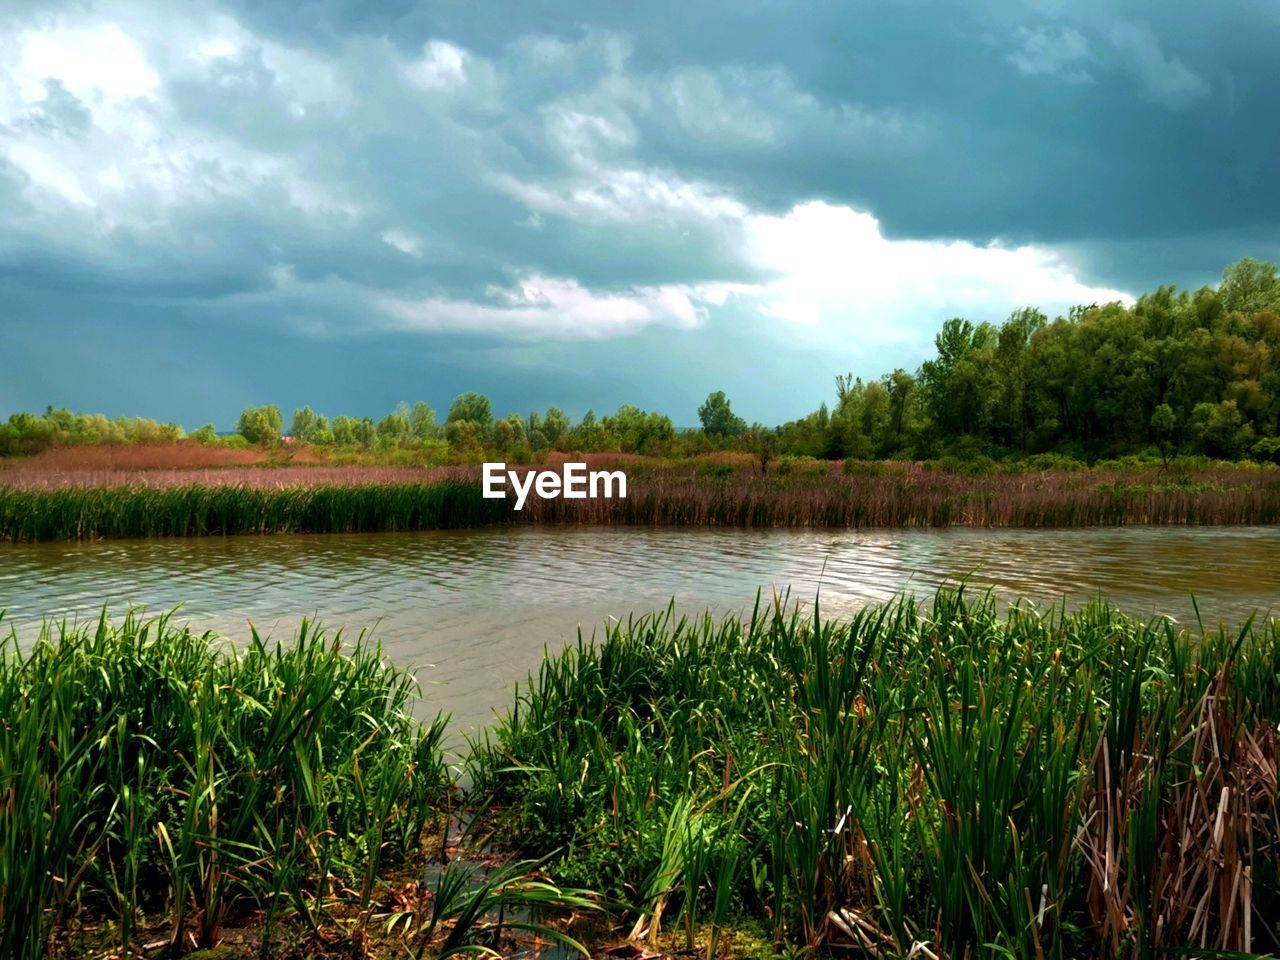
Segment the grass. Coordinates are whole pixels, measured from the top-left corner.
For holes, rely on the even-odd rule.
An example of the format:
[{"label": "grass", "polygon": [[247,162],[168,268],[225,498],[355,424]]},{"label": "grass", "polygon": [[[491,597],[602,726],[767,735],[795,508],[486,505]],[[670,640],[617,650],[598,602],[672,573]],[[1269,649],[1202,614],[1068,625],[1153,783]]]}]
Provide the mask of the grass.
[{"label": "grass", "polygon": [[501,831],[529,855],[554,855],[548,872],[561,882],[594,884],[629,906],[634,935],[657,943],[663,926],[718,929],[737,920],[765,921],[788,948],[877,957],[1156,957],[1195,945],[1195,955],[1237,956],[1280,950],[1280,814],[1276,801],[1277,721],[1280,717],[1280,624],[1248,624],[1240,631],[1180,631],[1169,622],[1139,623],[1097,604],[1074,615],[1017,608],[1001,613],[992,599],[957,592],[941,592],[925,606],[905,601],[868,609],[845,623],[804,617],[780,604],[756,610],[749,621],[677,618],[673,610],[612,627],[599,643],[584,642],[546,660],[490,737],[474,745],[469,767],[477,789],[504,810]]},{"label": "grass", "polygon": [[[27,959],[55,953],[136,955],[147,933],[176,954],[218,946],[229,926],[253,925],[263,958],[276,952],[284,926],[316,947],[341,942],[358,949],[386,913],[378,901],[384,873],[420,854],[422,841],[447,818],[452,782],[441,751],[445,717],[424,726],[413,718],[414,680],[385,662],[374,643],[328,636],[305,621],[291,642],[270,644],[254,632],[240,649],[159,619],[127,618],[115,625],[104,616],[95,626],[47,623],[35,643],[23,646],[12,632],[0,649],[0,956]],[[517,904],[579,906],[586,897],[541,883],[528,868],[509,870],[497,881],[474,886],[446,867],[450,898],[399,910],[397,940],[412,955],[443,939],[435,953],[474,948],[475,936],[492,934],[491,907]]]},{"label": "grass", "polygon": [[627,499],[540,499],[533,495],[518,514],[507,502],[482,498],[477,472],[308,467],[191,473],[60,474],[12,472],[0,486],[0,540],[23,541],[267,533],[381,532],[468,527],[497,523],[853,528],[929,526],[1071,527],[1130,524],[1267,524],[1280,522],[1280,470],[1209,468],[1172,476],[1149,470],[1089,470],[980,475],[944,472],[906,464],[828,474],[801,464],[781,473],[755,475],[741,463],[714,459],[699,465],[596,457],[591,465],[626,469],[629,478]]},{"label": "grass", "polygon": [[[251,635],[239,648],[157,617],[74,626],[49,621],[31,644],[10,633],[0,651],[0,957],[122,956],[220,947],[231,956],[429,956],[510,951],[514,932],[580,949],[571,924],[610,903],[610,935],[711,960],[763,935],[774,956],[1121,958],[1260,955],[1280,950],[1280,809],[1277,805],[1280,621],[1249,622],[1236,632],[1133,621],[1098,603],[1077,613],[1008,608],[962,590],[942,590],[929,602],[893,601],[838,622],[759,600],[749,619],[679,618],[673,609],[612,626],[603,638],[548,656],[489,735],[472,744],[464,765],[472,786],[463,796],[442,758],[445,719],[414,721],[415,684],[363,636],[349,644],[306,623],[285,643]],[[460,857],[448,824],[506,849],[512,856]]]},{"label": "grass", "polygon": [[478,484],[443,480],[432,484],[406,483],[351,486],[293,486],[274,488],[242,485],[86,487],[58,486],[38,489],[0,488],[0,538],[20,541],[245,534],[401,531],[477,526],[502,520],[509,512],[502,501],[483,499]]}]

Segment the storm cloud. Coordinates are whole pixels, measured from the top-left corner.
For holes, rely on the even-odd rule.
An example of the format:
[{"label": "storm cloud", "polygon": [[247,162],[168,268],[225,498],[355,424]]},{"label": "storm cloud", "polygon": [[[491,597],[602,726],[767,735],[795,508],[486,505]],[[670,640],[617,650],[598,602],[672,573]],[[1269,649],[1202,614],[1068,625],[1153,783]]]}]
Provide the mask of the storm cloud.
[{"label": "storm cloud", "polygon": [[745,416],[776,422],[813,408],[845,369],[869,376],[920,363],[941,320],[956,315],[993,321],[1028,303],[1050,310],[1129,297],[1163,282],[1196,287],[1239,256],[1277,257],[1280,75],[1272,67],[1280,26],[1275,5],[1235,0],[1210,9],[1096,2],[867,3],[508,3],[304,0],[198,5],[107,1],[0,6],[0,414],[49,404],[228,425],[247,402],[375,415],[405,397],[444,406],[461,389],[488,391],[501,411],[559,403],[576,413],[635,401],[688,424],[701,397],[724,388]]}]

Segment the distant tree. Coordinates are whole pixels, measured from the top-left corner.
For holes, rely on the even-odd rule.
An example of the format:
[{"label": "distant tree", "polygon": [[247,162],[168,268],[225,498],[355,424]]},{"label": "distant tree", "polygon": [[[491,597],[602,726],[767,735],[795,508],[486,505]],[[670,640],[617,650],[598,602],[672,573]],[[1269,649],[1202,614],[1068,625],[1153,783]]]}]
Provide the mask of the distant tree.
[{"label": "distant tree", "polygon": [[569,431],[571,425],[567,417],[559,408],[552,406],[547,411],[540,426],[540,430],[545,436],[550,445],[555,445],[559,439]]},{"label": "distant tree", "polygon": [[401,442],[412,436],[412,430],[409,418],[405,413],[398,410],[386,416],[377,424],[376,433],[379,440],[383,442],[392,444]]},{"label": "distant tree", "polygon": [[353,431],[356,443],[363,447],[367,448],[372,445],[376,436],[376,429],[374,423],[370,417],[364,417],[354,421]]},{"label": "distant tree", "polygon": [[1150,424],[1152,432],[1155,437],[1160,449],[1165,468],[1167,467],[1177,426],[1176,414],[1167,403],[1161,403],[1156,408],[1151,417]]},{"label": "distant tree", "polygon": [[191,439],[201,443],[210,443],[217,439],[217,432],[215,427],[212,423],[208,423],[191,432],[190,437]]},{"label": "distant tree", "polygon": [[482,394],[474,392],[466,392],[456,397],[451,406],[446,419],[446,425],[464,421],[475,424],[482,429],[488,429],[493,419],[491,405],[489,399]]},{"label": "distant tree", "polygon": [[340,415],[333,418],[330,429],[333,444],[343,446],[355,444],[355,420],[348,416]]},{"label": "distant tree", "polygon": [[1224,401],[1216,404],[1206,402],[1195,405],[1188,422],[1188,431],[1202,453],[1212,456],[1232,459],[1238,457],[1254,443],[1254,431],[1245,421],[1234,401]]},{"label": "distant tree", "polygon": [[745,438],[760,469],[761,475],[766,474],[770,463],[776,458],[778,446],[778,432],[757,422],[751,425],[745,434]]},{"label": "distant tree", "polygon": [[745,432],[747,428],[745,421],[731,410],[730,404],[723,391],[717,391],[710,394],[704,403],[698,409],[698,415],[704,432],[709,436],[726,438],[739,436]]},{"label": "distant tree", "polygon": [[317,415],[308,405],[294,411],[289,432],[294,439],[301,442],[309,443],[313,441],[316,434],[321,428],[321,422],[323,418]]},{"label": "distant tree", "polygon": [[896,445],[900,446],[910,426],[909,411],[916,383],[915,378],[899,367],[883,379],[889,398],[889,429]]},{"label": "distant tree", "polygon": [[282,414],[275,404],[246,408],[239,417],[237,432],[250,443],[263,445],[279,443],[283,422]]},{"label": "distant tree", "polygon": [[1277,276],[1277,267],[1272,263],[1251,258],[1244,258],[1225,268],[1218,292],[1223,307],[1228,310],[1247,312],[1266,310],[1280,310],[1280,280]]},{"label": "distant tree", "polygon": [[424,402],[420,401],[414,403],[409,414],[409,421],[413,435],[421,440],[433,439],[437,434],[436,417],[434,409]]}]

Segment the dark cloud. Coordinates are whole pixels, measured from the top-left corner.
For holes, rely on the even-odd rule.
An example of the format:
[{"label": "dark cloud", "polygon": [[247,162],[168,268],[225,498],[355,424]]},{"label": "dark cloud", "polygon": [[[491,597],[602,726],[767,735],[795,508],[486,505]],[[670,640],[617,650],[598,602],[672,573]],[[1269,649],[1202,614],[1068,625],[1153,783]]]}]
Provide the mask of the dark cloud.
[{"label": "dark cloud", "polygon": [[[577,409],[639,400],[676,415],[713,388],[736,386],[746,414],[773,420],[814,405],[818,381],[849,366],[864,374],[918,363],[931,329],[951,311],[994,319],[1018,297],[1064,298],[1214,280],[1226,262],[1248,253],[1274,256],[1280,131],[1271,116],[1280,86],[1273,64],[1280,19],[1271,5],[1234,0],[1209,8],[995,0],[788,4],[773,0],[651,3],[257,0],[207,9],[100,2],[46,6],[0,5],[0,282],[10,298],[0,322],[0,348],[24,373],[1,388],[0,411],[53,401],[114,410],[124,397],[145,413],[227,421],[276,374],[279,400],[371,413],[407,395],[445,404],[451,390],[491,389],[501,408],[558,400]],[[189,389],[163,365],[167,352],[198,357],[219,389]],[[911,259],[975,294],[967,300],[916,291]],[[386,310],[387,303],[444,305],[411,331]],[[165,391],[146,393],[127,368],[140,359],[156,366]],[[989,242],[1042,249],[1018,260],[982,252]],[[60,364],[74,396],[63,396],[49,360],[67,342]],[[584,317],[580,339],[553,319]],[[879,225],[837,213],[844,206],[875,215]],[[504,309],[513,318],[511,337],[494,328]],[[830,215],[795,216],[811,200]]]}]

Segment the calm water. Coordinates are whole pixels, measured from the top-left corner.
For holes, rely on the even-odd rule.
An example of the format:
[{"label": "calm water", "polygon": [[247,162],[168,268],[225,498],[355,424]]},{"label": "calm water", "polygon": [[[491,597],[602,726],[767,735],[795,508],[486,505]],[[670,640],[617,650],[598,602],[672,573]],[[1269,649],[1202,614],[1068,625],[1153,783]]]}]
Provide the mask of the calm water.
[{"label": "calm water", "polygon": [[793,598],[810,601],[820,589],[824,610],[837,614],[908,589],[924,595],[942,582],[964,579],[1007,596],[1078,605],[1101,591],[1130,613],[1193,621],[1192,592],[1206,621],[1239,621],[1255,610],[1280,613],[1280,528],[1108,529],[1054,531],[976,530],[842,532],[532,527],[415,534],[290,536],[0,546],[0,607],[25,636],[45,613],[93,618],[105,601],[118,613],[134,603],[156,613],[182,603],[183,615],[201,627],[243,637],[250,619],[261,631],[287,637],[302,616],[318,615],[329,627],[373,627],[392,659],[418,669],[430,704],[453,712],[460,731],[482,726],[539,659],[544,646],[556,647],[573,638],[580,624],[588,634],[608,618],[663,607],[673,595],[684,611],[736,611],[750,606],[756,588],[791,588]]}]

